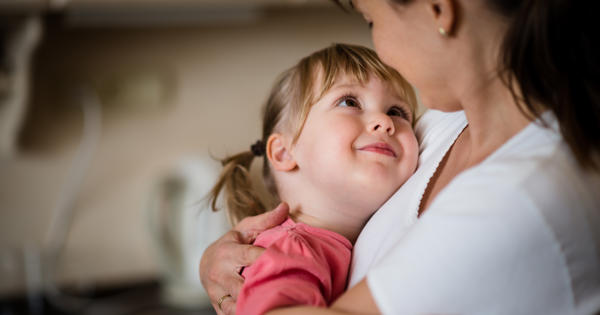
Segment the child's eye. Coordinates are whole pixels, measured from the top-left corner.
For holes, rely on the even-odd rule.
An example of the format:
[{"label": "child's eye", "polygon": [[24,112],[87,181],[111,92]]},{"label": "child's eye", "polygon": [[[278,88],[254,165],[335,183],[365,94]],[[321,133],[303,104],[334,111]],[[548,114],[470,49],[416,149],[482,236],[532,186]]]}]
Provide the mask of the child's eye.
[{"label": "child's eye", "polygon": [[346,107],[355,107],[360,108],[360,104],[356,98],[352,96],[344,96],[343,98],[339,100],[337,106]]},{"label": "child's eye", "polygon": [[404,119],[409,120],[410,115],[408,111],[405,109],[401,107],[396,106],[392,106],[388,111],[387,114],[391,116],[399,116]]},{"label": "child's eye", "polygon": [[373,27],[373,22],[367,22],[369,29],[372,29]]}]

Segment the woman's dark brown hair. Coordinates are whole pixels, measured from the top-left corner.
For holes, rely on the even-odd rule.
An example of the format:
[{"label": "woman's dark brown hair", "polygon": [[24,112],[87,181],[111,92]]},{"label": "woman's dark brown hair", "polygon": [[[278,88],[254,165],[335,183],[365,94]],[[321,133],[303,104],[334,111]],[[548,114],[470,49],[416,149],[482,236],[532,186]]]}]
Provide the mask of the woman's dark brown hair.
[{"label": "woman's dark brown hair", "polygon": [[594,10],[580,1],[560,0],[486,0],[500,13],[512,20],[503,43],[503,53],[500,61],[503,71],[503,79],[524,111],[537,118],[544,110],[552,110],[559,123],[562,135],[582,168],[600,170],[600,75],[598,41],[598,36],[595,32]]}]

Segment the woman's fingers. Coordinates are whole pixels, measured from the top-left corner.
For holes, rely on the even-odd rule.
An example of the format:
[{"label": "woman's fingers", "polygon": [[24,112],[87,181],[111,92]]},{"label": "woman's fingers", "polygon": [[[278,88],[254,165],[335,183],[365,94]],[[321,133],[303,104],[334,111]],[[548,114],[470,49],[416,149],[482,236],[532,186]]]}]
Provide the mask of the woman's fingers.
[{"label": "woman's fingers", "polygon": [[222,301],[220,310],[222,314],[227,315],[235,315],[236,307],[236,300],[235,300],[232,298],[227,298]]},{"label": "woman's fingers", "polygon": [[[226,300],[232,300],[235,310],[235,302],[243,283],[243,279],[240,274],[243,267],[249,265],[253,262],[261,255],[264,250],[263,248],[242,243],[241,233],[232,229],[208,247],[201,258],[199,271],[202,284],[206,290],[215,310],[218,306],[217,301],[224,296],[230,293],[231,297]],[[225,301],[221,302],[222,309]]]},{"label": "woman's fingers", "polygon": [[234,255],[231,260],[235,261],[236,267],[236,271],[238,275],[241,274],[242,268],[246,266],[250,265],[264,252],[264,248],[251,245],[240,245],[235,247],[232,251],[232,255]]},{"label": "woman's fingers", "polygon": [[235,272],[236,268],[235,263],[232,259],[230,253],[232,245],[239,244],[239,236],[237,231],[230,231],[206,248],[201,258],[199,269],[200,278],[203,285],[207,292],[214,307],[216,307],[216,302],[219,298],[228,293],[231,288],[242,286],[235,282],[242,283],[241,277]]},{"label": "woman's fingers", "polygon": [[208,247],[204,252],[200,262],[199,270],[201,281],[208,294],[213,306],[218,313],[227,315],[234,314],[237,297],[243,284],[243,279],[240,274],[243,267],[252,264],[262,253],[265,249],[250,245],[260,232],[280,224],[287,218],[289,210],[287,204],[282,203],[272,211],[242,220],[236,227],[228,232]]},{"label": "woman's fingers", "polygon": [[247,244],[253,242],[256,237],[260,232],[278,225],[285,221],[288,215],[289,209],[288,205],[286,203],[282,202],[274,209],[260,215],[245,218],[236,225],[234,229],[241,232],[242,242]]}]

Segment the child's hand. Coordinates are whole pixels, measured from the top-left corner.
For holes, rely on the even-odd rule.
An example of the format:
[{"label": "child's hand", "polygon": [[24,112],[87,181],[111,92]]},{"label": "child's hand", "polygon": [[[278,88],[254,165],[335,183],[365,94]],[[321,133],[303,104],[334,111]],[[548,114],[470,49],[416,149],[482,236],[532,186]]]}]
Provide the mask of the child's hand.
[{"label": "child's hand", "polygon": [[260,215],[246,218],[238,223],[235,227],[209,246],[205,251],[201,259],[199,269],[201,281],[209,296],[212,304],[218,314],[235,314],[235,309],[238,293],[243,284],[243,279],[240,275],[242,268],[253,263],[264,252],[263,248],[250,245],[259,233],[280,224],[287,219],[289,209],[286,203],[282,203],[273,210]]}]

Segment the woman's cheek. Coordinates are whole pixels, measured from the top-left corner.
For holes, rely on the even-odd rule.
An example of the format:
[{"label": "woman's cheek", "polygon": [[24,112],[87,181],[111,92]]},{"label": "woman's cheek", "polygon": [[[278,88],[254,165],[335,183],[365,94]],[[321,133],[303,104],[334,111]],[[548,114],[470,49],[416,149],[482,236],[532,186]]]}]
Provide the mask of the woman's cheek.
[{"label": "woman's cheek", "polygon": [[389,64],[386,41],[382,39],[380,33],[377,31],[375,27],[371,30],[371,31],[374,48],[378,56],[384,63]]}]

